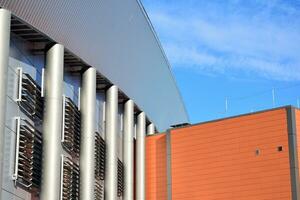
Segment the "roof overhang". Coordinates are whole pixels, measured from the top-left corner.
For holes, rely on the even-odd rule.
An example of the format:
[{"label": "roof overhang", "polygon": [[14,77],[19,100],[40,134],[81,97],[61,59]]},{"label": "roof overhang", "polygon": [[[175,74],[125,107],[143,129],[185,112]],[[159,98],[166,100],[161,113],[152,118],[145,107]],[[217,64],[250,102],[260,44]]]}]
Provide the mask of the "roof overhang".
[{"label": "roof overhang", "polygon": [[[126,96],[134,100],[138,107],[146,113],[148,118],[155,124],[159,131],[165,130],[173,124],[179,124],[188,122],[188,117],[181,97],[171,72],[169,64],[147,16],[143,8],[138,0],[122,0],[124,1],[112,0],[107,1],[101,0],[90,0],[84,3],[80,0],[66,1],[54,0],[50,1],[22,0],[0,0],[0,6],[11,11],[15,17],[12,22],[12,32],[19,35],[24,39],[42,43],[52,42],[56,42],[64,45],[67,51],[65,56],[71,67],[67,69],[75,71],[85,67],[92,66],[96,68],[99,72],[98,81],[100,87],[105,83],[109,83],[117,85]],[[23,21],[27,27],[17,24]],[[38,49],[34,49],[35,53],[38,53]]]}]

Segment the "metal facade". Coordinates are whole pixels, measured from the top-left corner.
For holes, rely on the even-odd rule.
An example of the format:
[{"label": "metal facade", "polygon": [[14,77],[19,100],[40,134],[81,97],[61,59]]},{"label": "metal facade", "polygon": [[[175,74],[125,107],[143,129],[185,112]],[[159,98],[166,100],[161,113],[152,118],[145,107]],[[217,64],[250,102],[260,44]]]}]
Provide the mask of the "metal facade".
[{"label": "metal facade", "polygon": [[299,200],[299,164],[298,153],[300,148],[298,132],[300,125],[300,109],[289,106],[278,108],[204,122],[188,126],[171,129],[165,133],[146,136],[146,169],[147,174],[146,183],[146,199],[166,199],[179,200],[183,199],[196,200],[222,199],[227,200],[260,200],[264,199],[281,200]]},{"label": "metal facade", "polygon": [[91,0],[87,1],[77,0],[70,1],[52,0],[43,1],[29,0],[0,0],[0,6],[12,11],[12,13],[28,23],[57,42],[62,44],[69,50],[75,54],[88,64],[94,67],[116,85],[127,95],[146,113],[148,118],[157,126],[158,130],[163,130],[174,124],[183,123],[189,121],[184,105],[169,67],[169,64],[150,23],[139,1],[135,0],[111,0],[107,1],[101,0]]}]

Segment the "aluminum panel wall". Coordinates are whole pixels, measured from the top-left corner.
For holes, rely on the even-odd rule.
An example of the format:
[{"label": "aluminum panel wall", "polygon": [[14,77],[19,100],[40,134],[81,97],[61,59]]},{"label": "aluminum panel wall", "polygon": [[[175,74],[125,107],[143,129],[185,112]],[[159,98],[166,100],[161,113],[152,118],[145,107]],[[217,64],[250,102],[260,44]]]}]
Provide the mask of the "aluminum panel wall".
[{"label": "aluminum panel wall", "polygon": [[[33,199],[30,193],[20,187],[16,187],[12,179],[14,165],[16,138],[16,124],[15,117],[19,116],[23,119],[25,119],[32,122],[20,109],[18,105],[15,101],[16,97],[17,85],[17,81],[18,75],[16,72],[17,68],[21,67],[25,72],[30,74],[31,76],[35,78],[39,77],[38,70],[33,67],[14,58],[10,57],[9,60],[7,83],[7,95],[6,118],[6,124],[4,142],[4,152],[3,180],[2,178],[3,186],[2,199],[17,199],[21,198],[25,200]],[[16,43],[12,42],[11,47],[11,54],[15,48],[15,44]]]},{"label": "aluminum panel wall", "polygon": [[172,124],[187,122],[188,118],[181,98],[170,70],[168,62],[163,52],[144,11],[138,0],[125,0],[121,1],[115,0],[106,1],[100,0],[90,0],[84,3],[80,0],[68,1],[54,0],[48,1],[24,0],[0,0],[0,6],[9,9],[14,14],[30,24],[56,41],[62,44],[90,65],[93,66],[115,84],[132,99],[142,110],[146,112],[150,120],[153,121],[160,131],[166,129]]}]

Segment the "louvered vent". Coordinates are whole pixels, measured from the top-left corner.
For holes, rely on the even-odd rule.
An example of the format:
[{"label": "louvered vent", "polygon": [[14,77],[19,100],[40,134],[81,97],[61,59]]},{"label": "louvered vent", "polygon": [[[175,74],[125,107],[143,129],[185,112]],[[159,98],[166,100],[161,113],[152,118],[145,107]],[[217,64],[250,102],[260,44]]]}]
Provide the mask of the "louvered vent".
[{"label": "louvered vent", "polygon": [[35,128],[29,121],[20,118],[16,118],[17,133],[16,138],[15,164],[15,166],[13,177],[14,181],[26,189],[31,192],[38,191],[40,186],[41,176],[42,149],[42,133],[35,129]]},{"label": "louvered vent", "polygon": [[99,133],[96,133],[95,143],[95,155],[96,161],[95,174],[96,180],[104,180],[105,168],[105,156],[106,152],[105,147],[105,142],[101,136],[100,137]]},{"label": "louvered vent", "polygon": [[103,185],[100,183],[101,182],[96,180],[95,185],[95,200],[101,200],[103,199],[104,189]]},{"label": "louvered vent", "polygon": [[102,200],[103,198],[104,190],[103,183],[104,185],[103,179],[104,181],[105,169],[105,157],[106,153],[105,146],[105,142],[98,132],[96,132],[95,137],[95,157],[96,161],[95,162],[95,200]]},{"label": "louvered vent", "polygon": [[118,158],[118,197],[121,197],[123,194],[124,187],[123,182],[123,175],[124,177],[123,170],[123,164]]},{"label": "louvered vent", "polygon": [[17,70],[19,70],[19,78],[18,93],[17,102],[19,103],[20,107],[25,114],[33,120],[41,120],[43,117],[43,100],[41,96],[41,89],[39,85],[35,82],[29,74],[25,73],[24,74],[21,68]]},{"label": "louvered vent", "polygon": [[62,192],[62,199],[65,200],[79,200],[79,166],[75,163],[70,160],[72,159],[67,158],[63,160],[63,178],[62,185],[63,183]]},{"label": "louvered vent", "polygon": [[80,149],[80,131],[81,127],[80,116],[80,112],[78,108],[70,98],[66,97],[65,96],[63,101],[64,105],[64,118],[63,139],[63,145],[70,155],[74,156],[78,158],[79,157]]}]

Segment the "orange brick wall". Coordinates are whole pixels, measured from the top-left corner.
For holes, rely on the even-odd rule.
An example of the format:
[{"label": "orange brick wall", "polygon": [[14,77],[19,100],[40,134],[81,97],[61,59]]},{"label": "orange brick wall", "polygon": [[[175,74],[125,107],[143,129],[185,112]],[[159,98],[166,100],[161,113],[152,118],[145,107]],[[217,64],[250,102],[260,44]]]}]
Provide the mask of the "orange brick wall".
[{"label": "orange brick wall", "polygon": [[167,200],[167,187],[166,164],[166,134],[160,134],[153,136],[148,136],[146,139],[146,200]]},{"label": "orange brick wall", "polygon": [[[286,108],[275,110],[212,122],[202,124],[185,128],[171,130],[172,169],[172,199],[175,200],[278,200],[291,200],[291,194],[289,152],[288,145]],[[148,182],[147,189],[147,200],[162,199],[167,199],[155,197],[153,193],[158,188],[150,181],[159,180],[158,175],[159,166],[154,170],[152,165],[147,167],[148,173],[146,177],[152,179]],[[159,146],[155,138],[147,140],[147,159],[156,164],[164,153],[157,153],[157,149],[151,143]],[[279,152],[276,148],[283,145],[283,151]],[[256,149],[260,149],[260,155],[256,155]],[[155,154],[159,158],[154,158]]]}]

